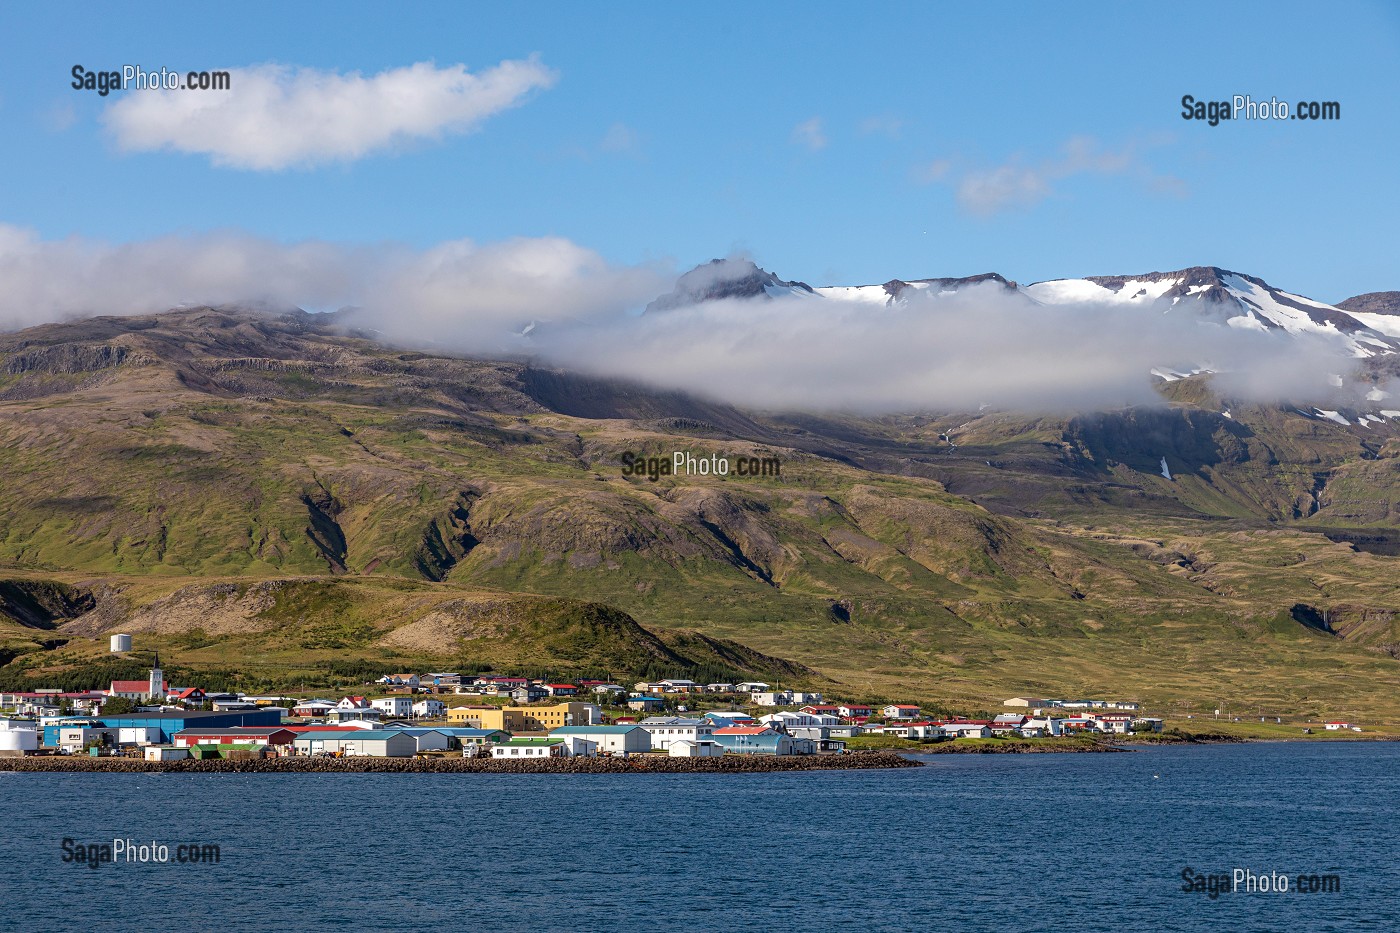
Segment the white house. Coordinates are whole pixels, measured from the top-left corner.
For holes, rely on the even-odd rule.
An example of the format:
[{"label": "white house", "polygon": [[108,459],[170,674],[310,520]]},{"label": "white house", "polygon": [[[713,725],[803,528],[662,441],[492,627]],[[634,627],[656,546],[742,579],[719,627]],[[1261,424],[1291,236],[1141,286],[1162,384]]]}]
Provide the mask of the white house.
[{"label": "white house", "polygon": [[840,724],[838,717],[822,714],[815,714],[800,712],[785,711],[766,715],[759,718],[759,722],[781,731],[787,731],[792,727],[833,726]]},{"label": "white house", "polygon": [[990,738],[992,733],[990,728],[986,723],[972,722],[955,722],[940,724],[946,736],[954,738]]},{"label": "white house", "polygon": [[1351,722],[1346,721],[1330,721],[1325,723],[1325,729],[1329,731],[1335,731],[1348,730],[1352,728]]},{"label": "white house", "polygon": [[882,708],[881,713],[885,718],[894,720],[903,719],[913,720],[919,717],[921,711],[919,707],[915,705],[905,704],[892,704]]},{"label": "white house", "polygon": [[365,709],[370,707],[370,703],[362,696],[348,696],[343,698],[336,704],[337,708],[344,710],[348,710]]},{"label": "white house", "polygon": [[655,750],[666,751],[672,742],[681,740],[698,741],[709,739],[714,735],[715,726],[712,720],[680,717],[650,717],[637,724],[650,735],[650,749]]},{"label": "white house", "polygon": [[931,722],[914,722],[907,725],[907,735],[908,739],[925,740],[939,739],[946,736],[946,731],[941,725]]},{"label": "white house", "polygon": [[792,694],[785,691],[755,691],[750,694],[754,705],[765,706],[771,706],[792,705],[793,701]]},{"label": "white house", "polygon": [[384,716],[390,718],[406,718],[411,716],[413,711],[413,700],[408,696],[392,696],[374,699],[371,703],[372,708],[379,711]]},{"label": "white house", "polygon": [[[563,737],[518,737],[493,746],[491,752],[493,758],[516,759],[536,759],[552,757],[570,757],[573,748],[582,748],[585,754],[596,754],[596,744],[580,740],[571,741]],[[592,752],[586,750],[591,746]]]},{"label": "white house", "polygon": [[1035,717],[1027,720],[1020,726],[1020,731],[1023,736],[1058,736],[1062,734],[1062,726],[1063,718],[1057,717]]},{"label": "white house", "polygon": [[1125,734],[1129,732],[1132,721],[1131,716],[1121,714],[1097,715],[1100,730],[1107,733]]},{"label": "white house", "polygon": [[754,693],[766,691],[770,690],[770,684],[759,682],[746,682],[735,685],[735,692],[741,692]]},{"label": "white house", "polygon": [[576,725],[557,728],[550,733],[551,737],[579,737],[595,744],[596,752],[622,756],[650,751],[652,746],[650,732],[638,725]]},{"label": "white house", "polygon": [[412,704],[411,710],[414,717],[422,719],[439,719],[445,715],[446,704],[437,699],[429,698]]},{"label": "white house", "polygon": [[672,757],[721,757],[724,753],[724,748],[711,739],[696,741],[681,739],[670,744],[668,748],[668,755]]}]

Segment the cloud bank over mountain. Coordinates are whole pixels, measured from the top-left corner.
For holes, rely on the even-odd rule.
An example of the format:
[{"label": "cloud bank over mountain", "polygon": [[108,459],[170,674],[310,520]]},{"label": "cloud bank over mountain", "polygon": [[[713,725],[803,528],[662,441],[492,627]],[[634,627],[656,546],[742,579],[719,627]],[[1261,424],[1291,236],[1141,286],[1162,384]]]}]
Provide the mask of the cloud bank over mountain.
[{"label": "cloud bank over mountain", "polygon": [[25,229],[0,224],[0,327],[11,329],[73,317],[151,313],[184,304],[246,304],[326,310],[354,306],[342,319],[395,345],[469,354],[530,357],[545,365],[646,382],[752,407],[875,411],[993,407],[1029,410],[1082,409],[1160,403],[1151,369],[1211,369],[1224,392],[1255,399],[1327,400],[1367,388],[1335,377],[1356,367],[1343,341],[1316,334],[1232,327],[1196,314],[1082,301],[1040,304],[1001,278],[932,287],[898,283],[855,289],[813,289],[766,274],[752,276],[752,296],[728,290],[719,299],[669,305],[663,313],[638,313],[677,281],[669,264],[619,265],[562,237],[515,239],[487,245],[459,239],[419,251],[399,244],[345,245],[314,241],[286,244],[234,232],[116,244],[80,239],[44,241]]}]

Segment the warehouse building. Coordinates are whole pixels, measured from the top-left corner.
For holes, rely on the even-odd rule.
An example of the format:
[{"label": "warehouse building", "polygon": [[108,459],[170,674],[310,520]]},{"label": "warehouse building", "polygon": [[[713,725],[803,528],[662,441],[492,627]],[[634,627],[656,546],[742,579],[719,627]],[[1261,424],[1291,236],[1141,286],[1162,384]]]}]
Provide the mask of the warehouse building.
[{"label": "warehouse building", "polygon": [[579,725],[561,727],[551,731],[550,736],[564,737],[571,736],[581,738],[596,744],[599,753],[625,756],[630,754],[650,751],[652,747],[652,738],[647,730],[637,725]]},{"label": "warehouse building", "polygon": [[223,729],[241,726],[270,727],[280,726],[283,711],[279,708],[264,708],[252,711],[226,712],[178,711],[155,713],[140,713],[93,717],[69,721],[67,720],[45,725],[43,742],[46,747],[58,747],[59,730],[66,726],[84,726],[104,728],[119,733],[124,729],[148,729],[146,736],[151,744],[174,744],[173,738],[176,733],[189,729]]},{"label": "warehouse building", "polygon": [[292,744],[297,752],[304,755],[334,754],[338,753],[346,757],[413,757],[418,749],[418,739],[403,730],[356,730],[352,732],[309,732],[298,735]]}]

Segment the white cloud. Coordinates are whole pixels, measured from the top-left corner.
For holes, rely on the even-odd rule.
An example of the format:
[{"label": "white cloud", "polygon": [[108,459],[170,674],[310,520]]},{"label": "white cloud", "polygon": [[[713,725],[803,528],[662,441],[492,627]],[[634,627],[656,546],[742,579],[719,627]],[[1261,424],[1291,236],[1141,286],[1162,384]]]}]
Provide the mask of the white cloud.
[{"label": "white cloud", "polygon": [[1031,208],[1055,194],[1058,183],[1075,176],[1136,174],[1151,190],[1181,196],[1185,193],[1185,183],[1173,176],[1157,174],[1143,159],[1141,154],[1150,144],[1130,143],[1118,149],[1104,149],[1091,137],[1070,138],[1062,147],[1058,157],[1029,163],[1017,156],[1001,164],[953,173],[951,161],[940,160],[915,168],[915,179],[924,184],[946,181],[953,184],[958,203],[969,214],[986,217],[1007,211]]},{"label": "white cloud", "polygon": [[489,117],[521,103],[530,91],[551,87],[557,75],[534,58],[504,62],[472,75],[462,64],[439,68],[428,61],[367,76],[270,64],[231,70],[230,91],[126,90],[104,113],[103,122],[123,151],[169,151],[207,155],[215,165],[239,169],[272,170],[359,159],[371,153],[407,143],[467,132]]},{"label": "white cloud", "polygon": [[988,169],[969,172],[957,184],[956,193],[959,204],[971,213],[986,216],[1008,209],[1030,207],[1042,200],[1051,192],[1052,177],[1043,169],[1010,164]]},{"label": "white cloud", "polygon": [[869,117],[861,121],[859,125],[859,132],[863,135],[869,135],[876,134],[883,135],[891,139],[899,139],[906,121],[892,115],[879,115]]},{"label": "white cloud", "polygon": [[625,124],[619,122],[611,125],[599,144],[600,151],[608,153],[619,153],[631,151],[637,148],[640,142],[637,132]]},{"label": "white cloud", "polygon": [[1000,408],[1039,411],[1161,404],[1150,369],[1208,362],[1228,389],[1250,398],[1328,396],[1334,393],[1325,376],[1352,366],[1341,343],[1245,332],[1203,324],[1193,315],[1087,305],[1043,306],[991,284],[943,295],[911,294],[907,305],[878,308],[810,296],[783,297],[769,301],[729,300],[548,333],[537,343],[542,355],[558,364],[604,376],[622,376],[745,406],[769,409],[885,411],[974,409],[984,403]]},{"label": "white cloud", "polygon": [[819,151],[827,146],[828,140],[824,132],[822,118],[814,117],[795,125],[791,136],[794,142],[807,148],[812,151]]},{"label": "white cloud", "polygon": [[914,173],[915,180],[923,184],[930,184],[945,179],[952,168],[952,162],[947,159],[939,159],[916,167]]},{"label": "white cloud", "polygon": [[495,352],[509,345],[509,336],[531,320],[591,319],[642,306],[674,280],[669,268],[612,265],[593,252],[561,238],[516,239],[482,246],[468,240],[449,241],[423,251],[394,244],[347,246],[315,240],[289,244],[233,232],[165,237],[119,245],[77,238],[46,242],[27,229],[0,224],[0,330],[80,317],[153,313],[181,305],[251,304],[325,309],[359,305],[362,323],[405,343],[443,342],[463,350]]}]

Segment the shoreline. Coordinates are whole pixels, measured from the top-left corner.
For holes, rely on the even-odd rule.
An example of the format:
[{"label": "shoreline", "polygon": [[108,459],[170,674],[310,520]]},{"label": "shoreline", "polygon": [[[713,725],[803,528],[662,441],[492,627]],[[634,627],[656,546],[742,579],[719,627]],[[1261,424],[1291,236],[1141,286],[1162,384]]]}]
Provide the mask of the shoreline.
[{"label": "shoreline", "polygon": [[982,742],[962,744],[959,740],[931,744],[922,748],[902,750],[902,754],[926,755],[957,754],[1090,754],[1126,752],[1135,750],[1114,744],[1084,742],[1053,744],[1048,741],[999,739]]},{"label": "shoreline", "polygon": [[1227,745],[1244,744],[1255,740],[1218,733],[1157,733],[1143,736],[1119,736],[1093,741],[1054,739],[997,739],[976,741],[958,740],[936,743],[919,748],[900,750],[906,754],[928,755],[943,754],[1090,754],[1132,752],[1144,747],[1192,745]]},{"label": "shoreline", "polygon": [[355,758],[289,757],[258,759],[188,759],[160,762],[126,758],[88,758],[73,756],[0,757],[0,771],[39,773],[288,773],[561,774],[703,774],[892,769],[922,767],[921,763],[892,752],[858,752],[840,755],[786,756],[727,756],[716,758],[677,758],[643,755],[626,758],[556,758],[527,760],[447,758]]}]

